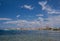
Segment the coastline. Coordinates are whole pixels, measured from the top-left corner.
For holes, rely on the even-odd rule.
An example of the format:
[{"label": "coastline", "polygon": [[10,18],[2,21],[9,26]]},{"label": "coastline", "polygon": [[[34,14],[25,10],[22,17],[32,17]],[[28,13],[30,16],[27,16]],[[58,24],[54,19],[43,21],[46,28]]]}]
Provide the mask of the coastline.
[{"label": "coastline", "polygon": [[47,28],[12,28],[0,29],[1,30],[8,30],[6,31],[13,30],[47,30],[56,31],[60,31],[60,28],[49,28],[45,27]]}]

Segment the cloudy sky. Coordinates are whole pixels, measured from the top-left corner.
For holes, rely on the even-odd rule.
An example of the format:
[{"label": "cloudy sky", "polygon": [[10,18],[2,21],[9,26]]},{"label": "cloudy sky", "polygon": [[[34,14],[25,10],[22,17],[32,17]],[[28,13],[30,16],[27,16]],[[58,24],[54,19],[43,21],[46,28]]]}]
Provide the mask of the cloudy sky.
[{"label": "cloudy sky", "polygon": [[24,27],[24,28],[29,27],[44,27],[48,25],[48,26],[53,27],[60,27],[60,0],[0,0],[0,28],[11,28]]}]

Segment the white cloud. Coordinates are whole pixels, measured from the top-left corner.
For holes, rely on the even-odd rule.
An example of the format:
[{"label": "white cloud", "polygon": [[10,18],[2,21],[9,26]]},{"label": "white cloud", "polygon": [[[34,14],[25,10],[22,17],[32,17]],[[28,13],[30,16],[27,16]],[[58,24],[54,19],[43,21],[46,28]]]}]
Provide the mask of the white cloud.
[{"label": "white cloud", "polygon": [[44,1],[38,3],[42,6],[42,10],[43,10],[47,7],[44,6],[47,4],[47,1],[44,2]]},{"label": "white cloud", "polygon": [[19,20],[15,21],[9,21],[2,23],[4,24],[8,24],[6,25],[11,24],[16,24],[17,28],[18,26],[21,27],[40,27],[40,25],[39,21],[32,21],[22,20]]},{"label": "white cloud", "polygon": [[37,19],[32,21],[22,20],[10,21],[5,22],[2,24],[8,24],[6,25],[11,24],[15,24],[18,28],[18,26],[21,27],[42,27],[43,25],[43,21],[45,20],[41,17],[40,17]]},{"label": "white cloud", "polygon": [[11,20],[13,19],[7,18],[0,18],[0,20]]},{"label": "white cloud", "polygon": [[60,14],[60,11],[54,10],[52,11],[47,12],[50,14]]},{"label": "white cloud", "polygon": [[[49,25],[55,27],[53,26],[59,25],[60,25],[60,15],[58,16],[52,16],[47,18],[48,21],[47,22]],[[57,27],[58,27],[59,26],[57,26]]]},{"label": "white cloud", "polygon": [[35,8],[30,5],[24,5],[20,7],[25,8],[30,10],[34,10],[32,9]]},{"label": "white cloud", "polygon": [[21,16],[19,15],[16,16],[17,18]]},{"label": "white cloud", "polygon": [[52,7],[47,4],[47,1],[41,1],[43,2],[38,2],[40,3],[38,4],[42,6],[42,10],[44,10],[49,14],[60,14],[60,10],[56,10],[52,8],[50,8]]},{"label": "white cloud", "polygon": [[[48,18],[44,18],[40,17],[38,18],[37,22],[41,23],[40,24],[40,26],[45,27],[45,26],[56,27],[60,27],[60,15],[56,16],[49,16]],[[40,21],[38,21],[38,20],[39,20]],[[44,21],[45,20],[47,21]]]},{"label": "white cloud", "polygon": [[39,14],[35,16],[41,17],[39,16],[45,16],[43,14]]},{"label": "white cloud", "polygon": [[[9,26],[8,24],[12,24],[12,25],[15,24],[16,27],[20,26],[19,27],[45,27],[46,26],[54,27],[57,26],[58,27],[60,25],[60,15],[57,16],[51,16],[47,18],[42,18],[42,17],[39,17],[36,19],[31,21],[28,21],[28,20],[16,20],[16,21],[7,21],[2,24],[7,24]],[[47,20],[47,21],[44,21],[44,20]],[[58,25],[58,26],[57,26]]]},{"label": "white cloud", "polygon": [[41,17],[38,17],[38,20],[42,22],[45,20]]}]

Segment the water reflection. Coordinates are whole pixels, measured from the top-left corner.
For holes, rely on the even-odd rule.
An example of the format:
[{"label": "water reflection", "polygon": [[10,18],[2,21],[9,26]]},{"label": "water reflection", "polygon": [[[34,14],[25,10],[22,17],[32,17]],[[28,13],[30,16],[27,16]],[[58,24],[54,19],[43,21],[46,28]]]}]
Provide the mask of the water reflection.
[{"label": "water reflection", "polygon": [[[4,33],[2,35],[0,35],[0,41],[60,41],[60,31],[48,31],[48,30],[42,30],[40,31],[38,30],[38,31],[4,31],[7,32],[5,34]],[[8,32],[10,32],[9,34]],[[7,34],[6,34],[7,33]]]}]

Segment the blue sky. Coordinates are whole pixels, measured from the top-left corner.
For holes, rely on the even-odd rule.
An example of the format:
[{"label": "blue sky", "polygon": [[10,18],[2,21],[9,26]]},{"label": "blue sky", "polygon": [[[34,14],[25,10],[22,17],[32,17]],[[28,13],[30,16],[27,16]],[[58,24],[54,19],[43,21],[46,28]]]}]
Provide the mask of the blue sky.
[{"label": "blue sky", "polygon": [[42,27],[40,26],[44,27],[48,25],[52,27],[60,27],[60,0],[0,0],[0,28],[10,28],[23,27]]}]

